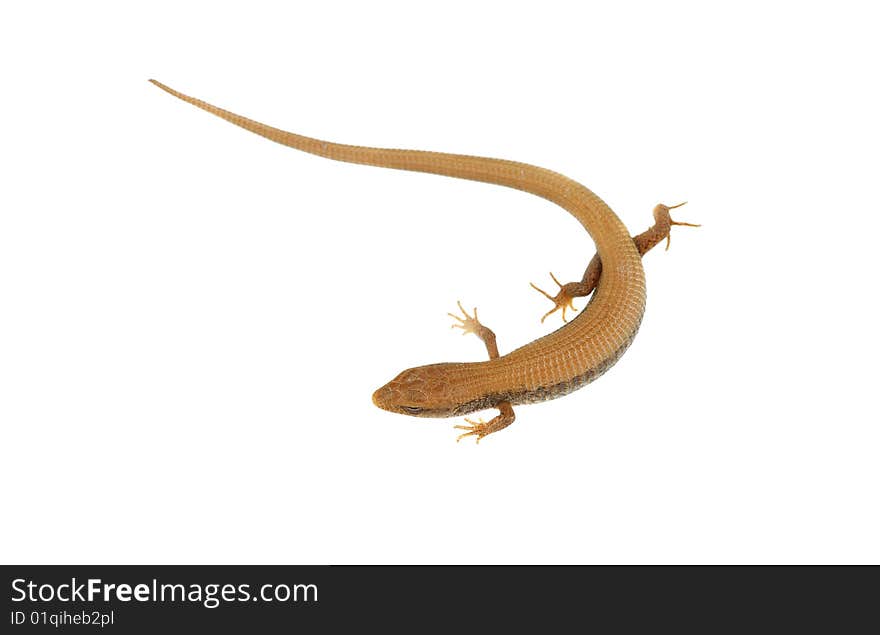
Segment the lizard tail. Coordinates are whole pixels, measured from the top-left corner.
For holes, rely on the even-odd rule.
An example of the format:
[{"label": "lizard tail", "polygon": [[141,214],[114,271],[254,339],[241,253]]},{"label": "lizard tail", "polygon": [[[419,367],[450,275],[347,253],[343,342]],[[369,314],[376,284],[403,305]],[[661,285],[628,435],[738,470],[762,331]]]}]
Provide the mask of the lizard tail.
[{"label": "lizard tail", "polygon": [[[586,190],[584,186],[555,172],[531,165],[514,161],[428,151],[378,148],[341,144],[313,138],[279,129],[236,114],[175,90],[154,79],[148,80],[169,94],[240,127],[280,144],[305,152],[339,161],[403,170],[424,172],[502,185],[526,191],[553,201],[571,211],[571,200],[560,200],[559,192],[568,192],[573,199],[576,192]],[[599,199],[590,191],[591,198]]]}]

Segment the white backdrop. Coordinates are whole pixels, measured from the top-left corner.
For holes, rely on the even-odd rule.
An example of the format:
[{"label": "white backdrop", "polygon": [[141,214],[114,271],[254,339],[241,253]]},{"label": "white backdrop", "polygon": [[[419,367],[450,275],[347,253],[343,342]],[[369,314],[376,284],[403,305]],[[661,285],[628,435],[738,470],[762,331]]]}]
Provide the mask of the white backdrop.
[{"label": "white backdrop", "polygon": [[[864,3],[744,2],[724,12],[707,3],[445,2],[426,9],[418,3],[184,3],[7,3],[0,12],[0,50],[4,63],[0,157],[0,409],[4,522],[0,526],[0,555],[6,563],[690,563],[880,562],[878,478],[876,250],[878,233],[878,41]],[[674,230],[671,251],[647,254],[648,308],[640,333],[624,358],[599,381],[559,401],[519,408],[516,424],[480,443],[455,443],[454,420],[411,419],[375,409],[370,393],[407,366],[484,358],[483,345],[448,328],[457,298],[497,331],[502,354],[559,326],[558,318],[538,323],[550,306],[527,283],[552,288],[548,270],[569,281],[580,276],[594,248],[576,221],[548,202],[506,188],[326,161],[272,144],[172,98],[146,82],[149,78],[278,127],[340,142],[500,156],[556,169],[597,191],[635,233],[649,226],[653,204],[690,201],[675,217],[704,225]]]}]

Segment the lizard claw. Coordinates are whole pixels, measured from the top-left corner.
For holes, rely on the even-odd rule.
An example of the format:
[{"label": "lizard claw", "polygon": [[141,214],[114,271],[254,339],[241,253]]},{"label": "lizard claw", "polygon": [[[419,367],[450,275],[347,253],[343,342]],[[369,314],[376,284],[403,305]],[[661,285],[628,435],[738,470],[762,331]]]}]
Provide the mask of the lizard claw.
[{"label": "lizard claw", "polygon": [[461,329],[463,335],[470,333],[474,334],[485,343],[490,360],[499,357],[495,335],[493,331],[479,322],[476,306],[473,310],[473,316],[467,313],[460,301],[456,302],[463,316],[459,316],[452,313],[447,314],[458,322],[451,325],[451,328],[457,328]]},{"label": "lizard claw", "polygon": [[[671,219],[670,216],[670,225],[675,226],[701,227],[701,224],[696,224],[684,222],[678,222]],[[668,251],[670,246],[671,238],[671,227],[670,230],[666,237],[666,245],[665,250]],[[667,207],[667,211],[673,209],[680,207],[686,204],[686,201],[675,205]]]},{"label": "lizard claw", "polygon": [[541,323],[543,323],[547,317],[561,309],[563,322],[567,322],[566,315],[566,310],[577,311],[573,303],[574,296],[571,295],[566,288],[569,285],[564,285],[558,281],[554,274],[550,271],[550,276],[560,289],[558,293],[555,297],[546,292],[530,282],[530,286],[554,303],[555,307],[542,316]]},{"label": "lizard claw", "polygon": [[478,321],[477,309],[475,306],[473,310],[473,316],[469,315],[459,300],[457,304],[463,316],[463,318],[452,313],[448,313],[449,316],[458,321],[458,323],[450,325],[452,329],[457,328],[462,329],[462,334],[465,335],[469,333],[478,334],[479,329],[486,328]]},{"label": "lizard claw", "polygon": [[470,436],[476,436],[476,442],[479,443],[481,439],[493,431],[489,429],[491,421],[488,423],[484,422],[482,418],[476,421],[466,418],[463,420],[471,425],[466,426],[462,425],[455,425],[454,428],[457,429],[466,430],[456,438],[456,442],[460,441],[462,438]]},{"label": "lizard claw", "polygon": [[457,425],[453,427],[466,431],[457,437],[456,441],[460,441],[463,438],[470,436],[476,437],[477,444],[483,438],[498,431],[503,429],[512,424],[515,419],[515,415],[511,405],[507,402],[503,402],[496,406],[500,411],[498,415],[486,422],[481,418],[476,421],[467,418],[463,421],[471,425]]}]

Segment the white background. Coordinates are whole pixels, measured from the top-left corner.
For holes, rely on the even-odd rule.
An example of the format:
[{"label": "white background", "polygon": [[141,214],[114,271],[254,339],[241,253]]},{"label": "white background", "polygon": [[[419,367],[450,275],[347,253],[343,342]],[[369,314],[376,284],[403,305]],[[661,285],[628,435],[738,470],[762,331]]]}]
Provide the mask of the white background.
[{"label": "white background", "polygon": [[[5,3],[0,16],[0,56],[4,59],[0,159],[0,420],[2,424],[0,557],[11,563],[879,563],[877,367],[878,125],[877,36],[867,3],[742,3],[723,11],[711,3],[353,3],[153,3]],[[519,408],[516,424],[480,443],[455,443],[454,420],[411,419],[375,409],[370,393],[404,368],[431,362],[483,359],[481,343],[450,330],[447,313],[459,298],[496,330],[503,353],[557,327],[537,320],[550,306],[527,283],[553,288],[546,272],[576,280],[594,249],[573,218],[548,202],[505,188],[330,162],[269,143],[170,97],[145,81],[150,77],[265,123],[340,142],[501,156],[549,167],[581,181],[605,199],[635,234],[650,225],[653,204],[690,201],[676,216],[704,227],[675,229],[670,250],[647,254],[648,310],[633,347],[605,377],[562,400]]]}]

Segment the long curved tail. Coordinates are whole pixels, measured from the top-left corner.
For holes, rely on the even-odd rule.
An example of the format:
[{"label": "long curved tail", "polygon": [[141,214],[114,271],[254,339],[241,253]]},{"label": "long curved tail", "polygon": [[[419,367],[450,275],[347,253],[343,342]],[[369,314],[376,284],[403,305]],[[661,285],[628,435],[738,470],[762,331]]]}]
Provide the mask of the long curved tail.
[{"label": "long curved tail", "polygon": [[286,146],[302,151],[334,160],[403,170],[427,172],[465,179],[488,182],[530,191],[540,196],[546,194],[546,187],[539,185],[548,175],[561,176],[548,170],[513,161],[427,151],[377,148],[340,144],[313,138],[278,129],[236,114],[175,90],[154,79],[148,80],[168,93],[182,100],[249,131]]},{"label": "long curved tail", "polygon": [[[575,215],[595,238],[595,221],[617,220],[612,211],[594,194],[585,187],[558,173],[525,163],[501,159],[415,150],[374,148],[334,143],[297,134],[272,127],[220,108],[201,100],[179,92],[156,80],[148,80],[168,93],[229,122],[280,144],[302,151],[334,160],[411,171],[418,171],[496,184],[526,191],[557,203]],[[625,231],[621,224],[619,230]]]}]

